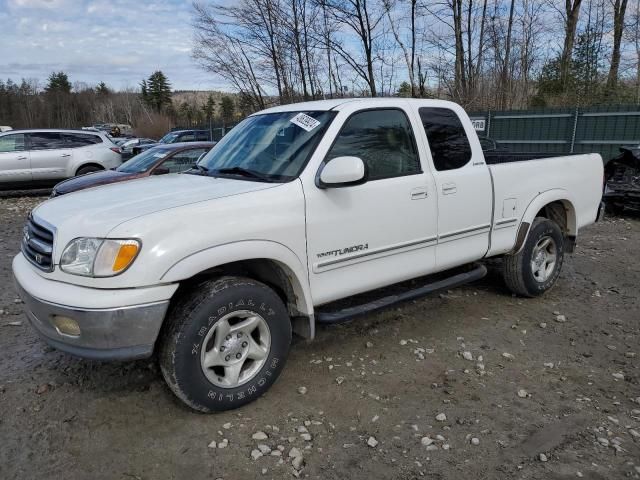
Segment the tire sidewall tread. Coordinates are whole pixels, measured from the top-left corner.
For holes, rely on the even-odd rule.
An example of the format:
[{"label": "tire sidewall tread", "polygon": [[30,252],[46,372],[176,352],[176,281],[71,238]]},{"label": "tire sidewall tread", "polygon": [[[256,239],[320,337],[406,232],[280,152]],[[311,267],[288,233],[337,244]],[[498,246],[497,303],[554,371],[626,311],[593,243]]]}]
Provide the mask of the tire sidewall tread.
[{"label": "tire sidewall tread", "polygon": [[[204,412],[221,411],[239,407],[256,399],[268,390],[278,377],[284,366],[291,341],[291,323],[284,305],[274,291],[265,285],[252,279],[240,277],[223,277],[199,284],[193,293],[184,295],[172,308],[163,331],[159,348],[159,361],[161,370],[168,385],[179,398],[193,409]],[[271,345],[267,359],[260,371],[248,383],[229,389],[216,386],[209,382],[201,368],[200,356],[206,334],[220,318],[236,310],[255,310],[268,323],[271,339]]]}]

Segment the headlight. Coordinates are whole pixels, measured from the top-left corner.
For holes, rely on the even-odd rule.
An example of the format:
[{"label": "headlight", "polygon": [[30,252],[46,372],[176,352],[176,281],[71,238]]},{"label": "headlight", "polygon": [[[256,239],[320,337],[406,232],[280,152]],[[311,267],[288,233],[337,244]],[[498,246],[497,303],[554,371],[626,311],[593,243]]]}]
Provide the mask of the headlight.
[{"label": "headlight", "polygon": [[140,249],[140,241],[133,239],[110,239],[88,238],[76,238],[69,243],[64,250],[60,262],[60,267],[64,272],[77,275],[96,277],[107,277],[117,275],[127,269],[134,261]]}]

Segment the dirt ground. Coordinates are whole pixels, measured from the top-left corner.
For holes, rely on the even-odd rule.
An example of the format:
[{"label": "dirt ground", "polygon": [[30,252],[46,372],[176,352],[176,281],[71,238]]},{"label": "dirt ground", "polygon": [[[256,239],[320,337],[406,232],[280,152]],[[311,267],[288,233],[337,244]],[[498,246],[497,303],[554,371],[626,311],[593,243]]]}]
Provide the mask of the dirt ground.
[{"label": "dirt ground", "polygon": [[[175,399],[164,383],[153,360],[124,363],[100,363],[73,358],[45,346],[29,326],[12,284],[10,264],[19,247],[22,226],[29,210],[46,197],[0,198],[0,479],[234,479],[265,478],[354,479],[499,479],[640,478],[640,217],[613,218],[585,229],[575,254],[567,257],[557,287],[540,299],[516,299],[505,290],[496,266],[483,281],[340,326],[319,328],[317,341],[295,343],[285,371],[268,395],[239,410],[210,416],[191,412]],[[305,458],[300,472],[292,467],[289,452],[295,446]],[[254,460],[250,454],[260,443],[265,454]],[[267,440],[251,439],[256,432],[265,432]]]}]

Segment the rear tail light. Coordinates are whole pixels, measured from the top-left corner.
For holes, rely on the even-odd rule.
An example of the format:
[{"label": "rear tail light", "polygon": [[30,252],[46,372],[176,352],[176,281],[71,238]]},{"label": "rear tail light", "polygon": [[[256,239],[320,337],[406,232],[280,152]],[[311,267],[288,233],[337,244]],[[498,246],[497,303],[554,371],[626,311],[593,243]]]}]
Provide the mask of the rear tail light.
[{"label": "rear tail light", "polygon": [[110,151],[111,150],[116,153],[119,154],[121,154],[122,153],[120,148],[118,147],[110,147]]}]

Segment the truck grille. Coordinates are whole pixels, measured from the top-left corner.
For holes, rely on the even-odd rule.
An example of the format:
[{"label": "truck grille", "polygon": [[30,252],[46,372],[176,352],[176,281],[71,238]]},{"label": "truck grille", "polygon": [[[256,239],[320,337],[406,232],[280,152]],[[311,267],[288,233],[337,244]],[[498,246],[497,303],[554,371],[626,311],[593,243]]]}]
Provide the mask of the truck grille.
[{"label": "truck grille", "polygon": [[42,270],[51,272],[53,269],[52,255],[53,249],[54,235],[51,230],[37,223],[30,215],[26,225],[23,230],[23,237],[21,247],[21,251],[32,264]]}]

